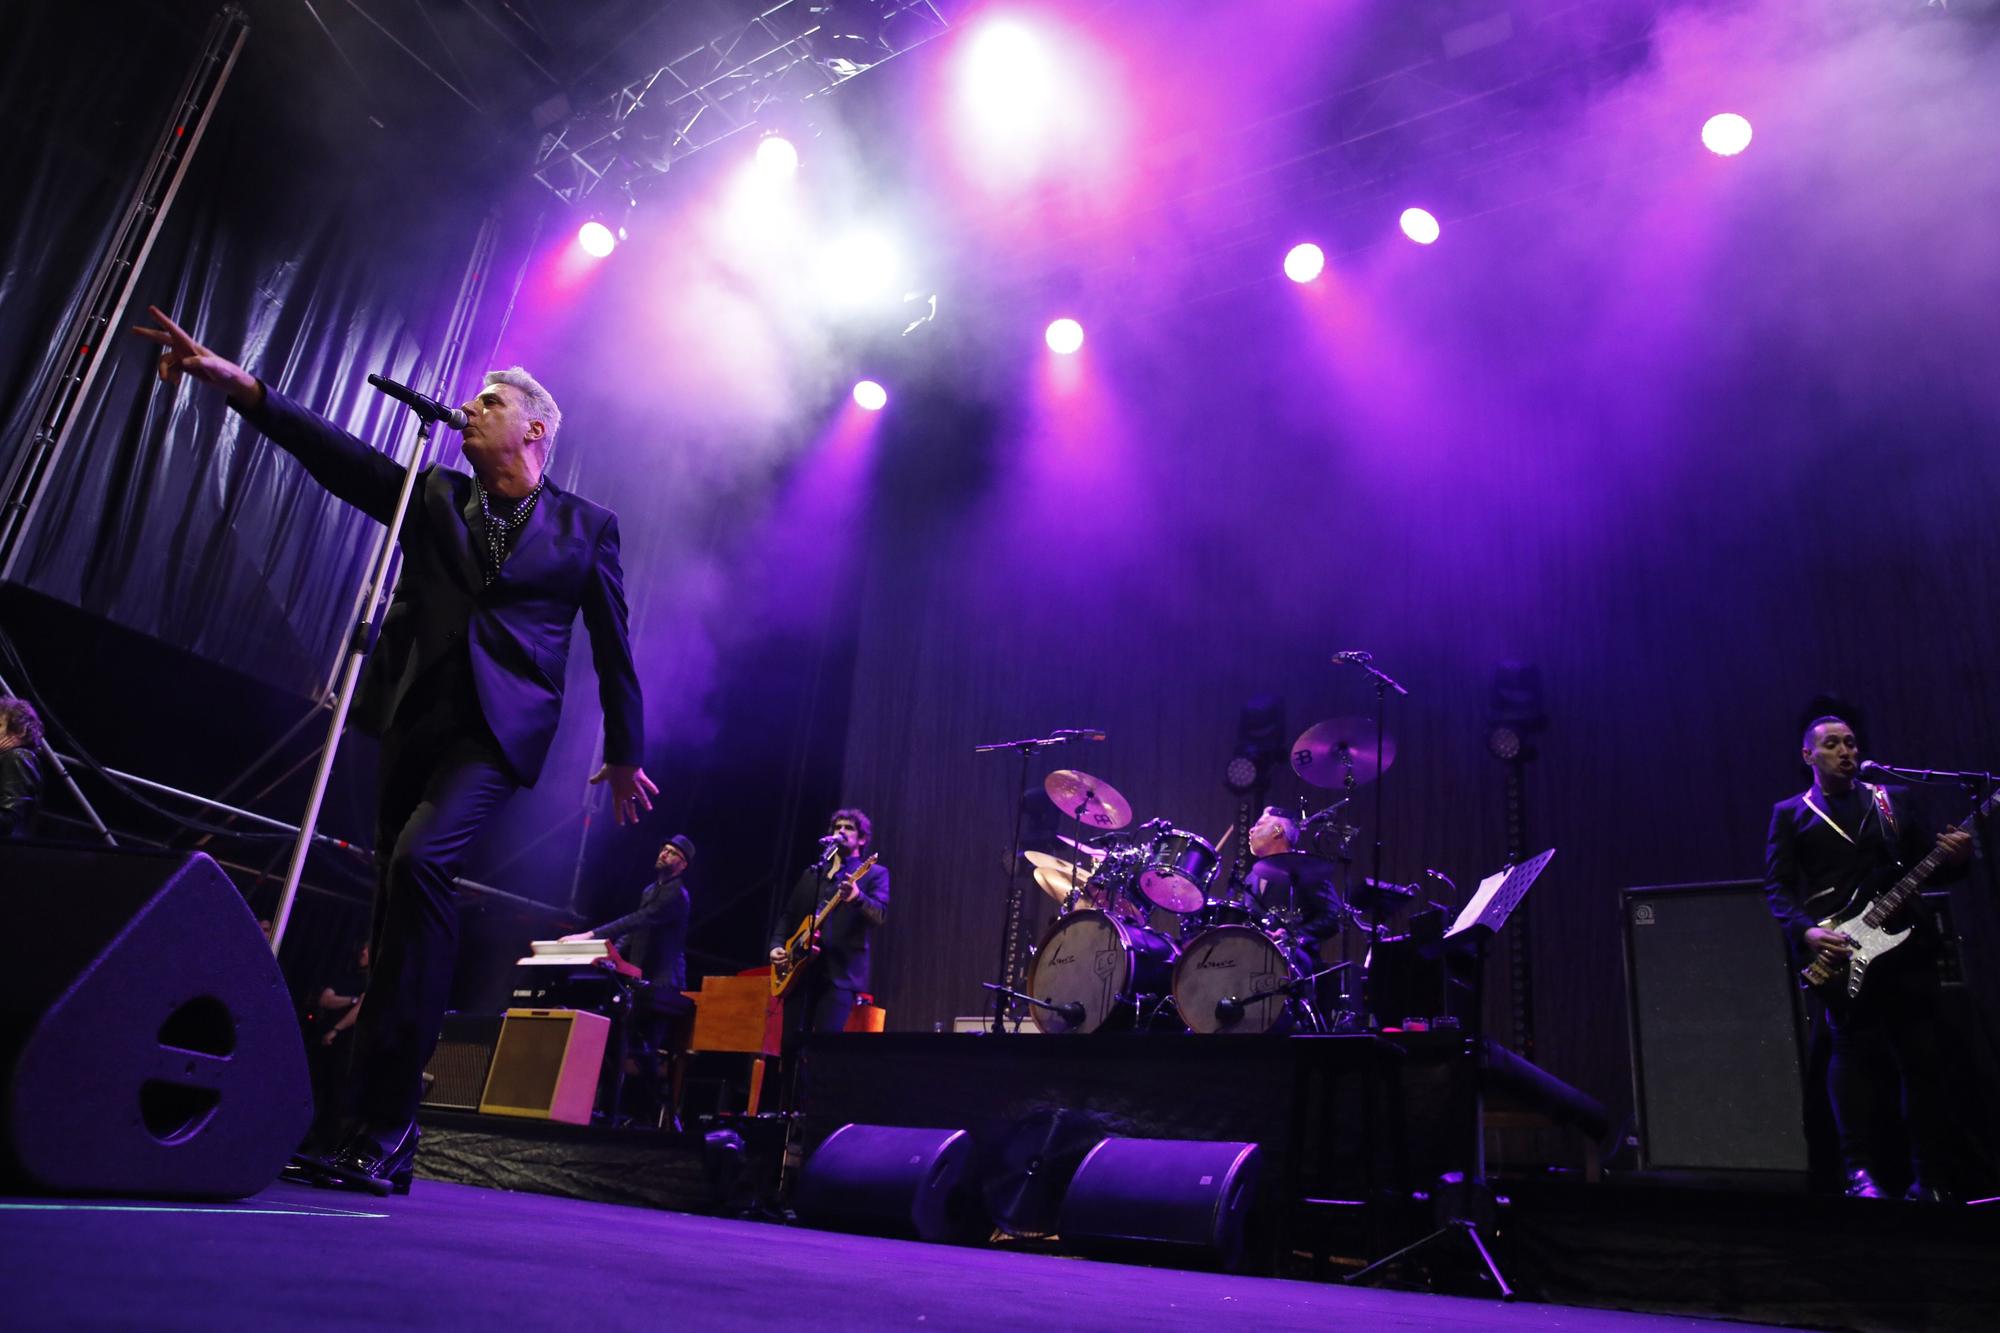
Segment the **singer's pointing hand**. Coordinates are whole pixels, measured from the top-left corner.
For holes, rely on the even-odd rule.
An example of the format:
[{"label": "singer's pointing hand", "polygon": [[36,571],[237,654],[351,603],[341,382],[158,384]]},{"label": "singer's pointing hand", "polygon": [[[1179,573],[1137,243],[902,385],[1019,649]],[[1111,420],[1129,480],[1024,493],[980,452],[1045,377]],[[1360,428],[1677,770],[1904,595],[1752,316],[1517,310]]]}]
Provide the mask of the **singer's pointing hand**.
[{"label": "singer's pointing hand", "polygon": [[238,365],[199,343],[156,305],[147,308],[159,327],[133,325],[133,333],[163,348],[156,371],[163,382],[173,386],[185,374],[200,382],[221,387],[231,400],[244,407],[254,407],[262,401],[264,390],[261,382]]},{"label": "singer's pointing hand", "polygon": [[657,794],[659,789],[638,765],[617,765],[606,763],[588,780],[592,784],[607,782],[611,785],[616,821],[620,825],[639,822],[642,809],[649,812],[653,807],[651,796]]}]

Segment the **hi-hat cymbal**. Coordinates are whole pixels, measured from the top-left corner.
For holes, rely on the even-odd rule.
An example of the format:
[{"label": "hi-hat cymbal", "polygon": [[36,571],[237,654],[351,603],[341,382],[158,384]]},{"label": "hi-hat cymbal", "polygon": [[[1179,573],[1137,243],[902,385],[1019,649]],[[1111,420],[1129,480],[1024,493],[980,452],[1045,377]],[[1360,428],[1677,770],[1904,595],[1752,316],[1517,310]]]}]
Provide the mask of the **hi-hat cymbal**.
[{"label": "hi-hat cymbal", "polygon": [[[1071,873],[1072,862],[1063,858],[1030,849],[1024,849],[1022,855],[1036,870],[1046,870],[1067,880]],[[1079,884],[1088,882],[1094,867],[1088,864],[1077,863],[1076,874]]]},{"label": "hi-hat cymbal", "polygon": [[1378,755],[1374,739],[1375,725],[1366,718],[1331,718],[1315,724],[1300,735],[1290,751],[1293,771],[1310,785],[1330,789],[1344,788],[1350,770],[1357,785],[1373,781],[1394,762],[1395,748],[1394,738],[1384,738]]},{"label": "hi-hat cymbal", "polygon": [[1117,790],[1102,780],[1077,770],[1059,769],[1048,774],[1043,783],[1045,792],[1061,812],[1096,828],[1119,829],[1130,823],[1133,814],[1131,805]]},{"label": "hi-hat cymbal", "polygon": [[1088,878],[1080,875],[1073,885],[1066,869],[1060,871],[1038,865],[1033,871],[1034,882],[1057,904],[1067,903],[1073,889],[1087,892]]}]

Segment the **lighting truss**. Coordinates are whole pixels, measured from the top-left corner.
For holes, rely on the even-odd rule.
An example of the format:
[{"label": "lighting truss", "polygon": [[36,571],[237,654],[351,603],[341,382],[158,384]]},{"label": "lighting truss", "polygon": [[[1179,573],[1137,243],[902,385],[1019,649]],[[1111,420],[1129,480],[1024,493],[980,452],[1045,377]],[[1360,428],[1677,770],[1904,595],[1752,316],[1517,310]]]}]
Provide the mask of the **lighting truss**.
[{"label": "lighting truss", "polygon": [[[940,35],[965,18],[981,0],[875,0],[883,19],[878,58],[862,64],[852,46],[822,29],[827,0],[776,0],[761,11],[578,111],[543,137],[534,160],[534,178],[568,204],[580,203],[602,186],[628,187],[634,179],[664,173],[671,163],[752,127],[771,101],[801,103],[831,90],[864,70]],[[638,143],[641,125],[650,142]]]}]

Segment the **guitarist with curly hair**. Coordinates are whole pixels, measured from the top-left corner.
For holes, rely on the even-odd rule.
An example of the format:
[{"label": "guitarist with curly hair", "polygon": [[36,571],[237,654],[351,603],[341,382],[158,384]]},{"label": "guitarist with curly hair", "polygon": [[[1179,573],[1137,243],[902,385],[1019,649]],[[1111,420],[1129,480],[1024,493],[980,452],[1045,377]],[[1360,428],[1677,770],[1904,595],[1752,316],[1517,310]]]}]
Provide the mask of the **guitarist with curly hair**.
[{"label": "guitarist with curly hair", "polygon": [[847,807],[833,812],[820,860],[800,875],[769,944],[774,967],[787,964],[787,941],[807,919],[825,912],[816,939],[817,952],[798,963],[798,978],[785,994],[785,1027],[787,1048],[806,1033],[843,1031],[858,994],[868,990],[870,982],[870,935],[886,920],[890,891],[889,871],[868,854],[873,829],[865,812]]},{"label": "guitarist with curly hair", "polygon": [[[1877,1127],[1874,1111],[1888,1079],[1899,1093],[1912,1159],[1907,1199],[1940,1201],[1947,1169],[1942,1099],[1943,1071],[1938,1026],[1939,988],[1935,929],[1913,902],[1881,924],[1889,931],[1909,931],[1908,938],[1870,959],[1859,954],[1859,941],[1828,922],[1849,921],[1934,852],[1943,865],[1960,865],[1971,856],[1971,836],[1952,828],[1933,838],[1921,827],[1904,791],[1859,781],[1860,756],[1854,730],[1841,718],[1825,715],[1807,725],[1801,753],[1813,776],[1809,789],[1774,806],[1767,839],[1765,892],[1797,962],[1833,979],[1814,991],[1825,998],[1831,1043],[1826,1087],[1838,1137],[1847,1196],[1881,1199],[1873,1156]],[[1850,966],[1865,962],[1865,985],[1848,986]]]}]

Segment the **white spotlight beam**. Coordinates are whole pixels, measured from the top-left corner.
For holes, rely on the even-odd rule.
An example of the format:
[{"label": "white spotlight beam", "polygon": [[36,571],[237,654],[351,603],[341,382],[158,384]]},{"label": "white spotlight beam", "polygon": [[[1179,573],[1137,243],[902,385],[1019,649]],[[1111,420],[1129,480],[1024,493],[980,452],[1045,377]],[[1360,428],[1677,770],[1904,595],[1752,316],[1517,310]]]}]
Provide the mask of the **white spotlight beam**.
[{"label": "white spotlight beam", "polygon": [[[578,111],[543,137],[534,158],[534,178],[570,205],[582,201],[609,179],[623,185],[628,175],[658,175],[674,162],[753,126],[767,102],[779,97],[801,102],[825,94],[870,66],[860,66],[822,30],[810,0],[775,0],[760,11]],[[879,0],[885,34],[894,33],[895,46],[882,45],[882,61],[925,43],[964,19],[983,0]],[[667,165],[635,167],[622,155],[628,120],[643,107],[672,127],[667,143],[650,150]]]}]

